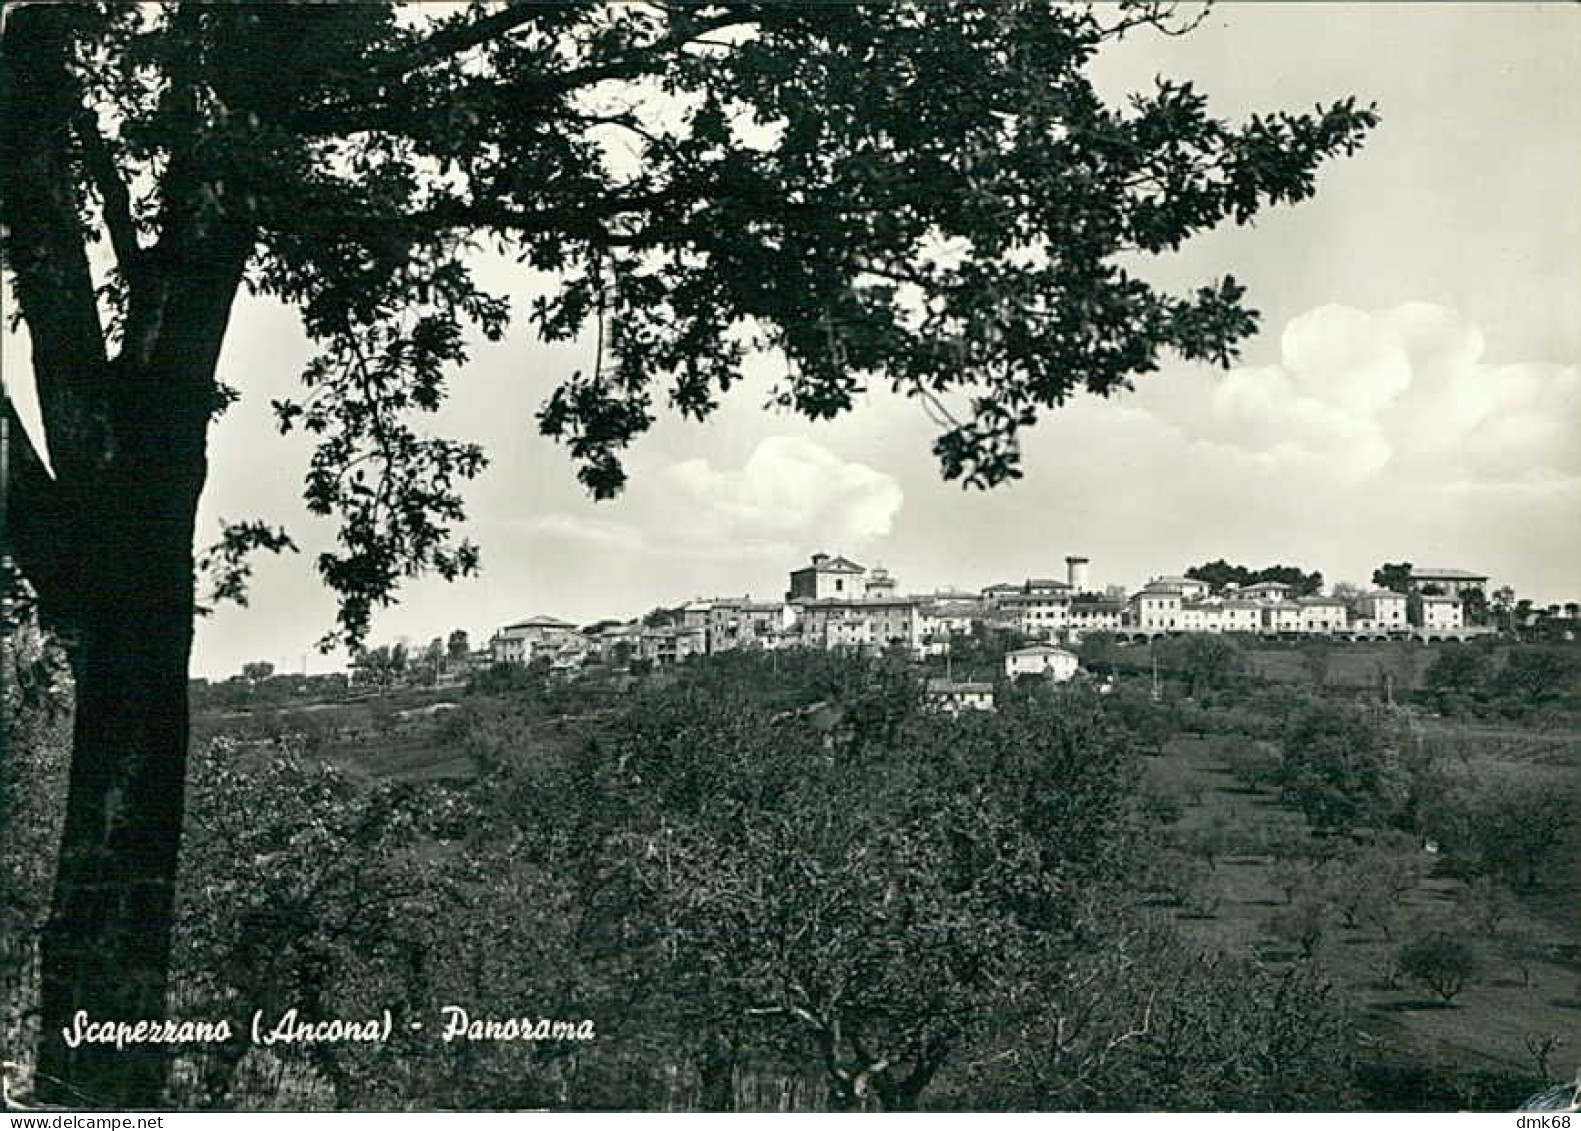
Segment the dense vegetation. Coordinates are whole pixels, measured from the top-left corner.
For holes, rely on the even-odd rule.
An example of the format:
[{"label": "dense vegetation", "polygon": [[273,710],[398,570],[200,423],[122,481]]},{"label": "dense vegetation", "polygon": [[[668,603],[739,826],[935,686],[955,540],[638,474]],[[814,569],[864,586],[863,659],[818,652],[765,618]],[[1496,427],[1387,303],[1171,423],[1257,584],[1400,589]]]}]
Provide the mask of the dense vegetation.
[{"label": "dense vegetation", "polygon": [[1323,574],[1319,571],[1307,572],[1296,566],[1275,565],[1256,569],[1229,563],[1222,558],[1188,568],[1183,576],[1206,583],[1212,593],[1221,593],[1229,586],[1243,587],[1263,582],[1273,582],[1292,586],[1292,596],[1309,596],[1319,593],[1323,587]]},{"label": "dense vegetation", "polygon": [[[318,1051],[310,1065],[344,1107],[441,1088],[470,1106],[732,1106],[750,1095],[798,1090],[808,1104],[838,1108],[988,1107],[1331,1106],[1346,1094],[1331,1070],[1343,1048],[1343,1020],[1315,971],[1203,955],[1138,896],[1156,846],[1139,799],[1140,759],[1130,730],[1090,691],[1012,695],[999,712],[953,719],[923,711],[916,680],[902,665],[809,654],[728,658],[693,666],[523,759],[524,734],[546,718],[550,687],[477,701],[440,725],[479,761],[481,776],[465,786],[353,790],[343,775],[281,752],[247,758],[223,743],[203,761],[193,842],[200,873],[184,889],[225,895],[182,918],[189,989],[244,1015],[310,974],[311,1006],[329,1016],[358,1016],[392,1003],[411,1012],[443,1002],[530,1002],[548,1015],[596,1018],[597,1045],[564,1049],[467,1048],[461,1073],[454,1048],[404,1041],[399,1049]],[[223,1102],[237,1065],[208,1065],[204,1099]]]},{"label": "dense vegetation", "polygon": [[[1551,985],[1563,939],[1530,912],[1568,881],[1574,766],[1495,759],[1451,730],[1425,731],[1421,712],[1363,691],[1269,683],[1251,674],[1248,654],[1222,641],[1180,640],[1163,647],[1162,698],[1121,647],[1115,689],[1001,686],[998,712],[953,718],[926,711],[916,668],[895,656],[858,660],[817,652],[720,656],[640,678],[610,670],[567,681],[540,667],[486,670],[466,689],[410,689],[386,702],[321,683],[294,701],[269,674],[216,700],[197,751],[178,929],[178,1012],[195,1017],[315,1017],[423,1019],[385,1041],[254,1048],[247,1038],[181,1055],[171,1099],[191,1107],[328,1107],[1260,1110],[1511,1105],[1552,1071],[1561,1028],[1529,1019],[1495,1073],[1446,1063],[1443,1047],[1390,1029],[1376,1002],[1427,1019],[1480,1010],[1499,972]],[[446,1003],[480,1016],[592,1019],[593,1041],[445,1042],[436,1035]],[[43,649],[34,650],[25,716],[42,738],[63,707]],[[1189,778],[1199,747],[1230,809]],[[48,877],[34,877],[18,909],[39,913]],[[435,777],[401,751],[421,750],[453,769]],[[12,806],[59,806],[59,797],[20,796]],[[1234,895],[1252,873],[1265,897]],[[984,665],[1006,641],[978,640]]]}]

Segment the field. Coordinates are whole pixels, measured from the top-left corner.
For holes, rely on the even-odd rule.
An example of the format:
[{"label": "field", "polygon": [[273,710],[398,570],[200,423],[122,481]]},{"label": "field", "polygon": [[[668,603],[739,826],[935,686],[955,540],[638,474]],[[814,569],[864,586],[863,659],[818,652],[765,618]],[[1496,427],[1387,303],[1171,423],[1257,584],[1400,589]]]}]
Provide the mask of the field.
[{"label": "field", "polygon": [[1251,674],[1274,682],[1304,684],[1359,689],[1376,688],[1387,673],[1401,690],[1417,690],[1423,685],[1423,676],[1440,650],[1440,646],[1402,643],[1358,643],[1345,645],[1290,646],[1253,648],[1247,652],[1247,663]]},{"label": "field", "polygon": [[[1331,921],[1315,949],[1317,961],[1346,997],[1365,1050],[1383,1060],[1405,1060],[1454,1072],[1487,1072],[1534,1075],[1540,1067],[1533,1051],[1546,1037],[1560,1037],[1546,1070],[1565,1071],[1581,1036],[1581,923],[1574,894],[1581,889],[1581,827],[1571,821],[1567,841],[1555,854],[1563,863],[1540,892],[1522,896],[1491,931],[1478,928],[1466,907],[1466,883],[1449,875],[1437,855],[1414,844],[1401,850],[1421,868],[1420,880],[1399,900],[1399,921],[1387,939],[1372,923],[1350,928]],[[1271,788],[1247,788],[1228,772],[1215,738],[1177,737],[1147,767],[1151,787],[1181,804],[1177,829],[1184,842],[1215,826],[1249,841],[1287,842],[1308,836],[1303,817],[1282,805]],[[1293,874],[1271,854],[1237,853],[1232,850],[1207,869],[1207,891],[1178,917],[1208,947],[1255,952],[1274,962],[1294,956],[1289,943],[1269,936],[1270,920],[1320,885],[1319,870],[1302,863]],[[1392,957],[1417,923],[1449,924],[1475,940],[1483,973],[1448,1005],[1417,988],[1389,980]],[[1557,764],[1547,735],[1525,747],[1544,756],[1536,763],[1512,750],[1511,733],[1506,731],[1498,762],[1542,766],[1550,772],[1562,805],[1581,806],[1581,742],[1570,736],[1568,760]]]}]

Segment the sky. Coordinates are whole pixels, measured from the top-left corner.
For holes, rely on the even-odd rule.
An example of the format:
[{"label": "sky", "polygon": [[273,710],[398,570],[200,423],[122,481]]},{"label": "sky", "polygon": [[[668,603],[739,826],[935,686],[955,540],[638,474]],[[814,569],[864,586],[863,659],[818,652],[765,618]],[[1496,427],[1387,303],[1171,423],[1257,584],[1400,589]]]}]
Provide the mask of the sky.
[{"label": "sky", "polygon": [[[1149,86],[1157,73],[1196,81],[1220,117],[1311,106],[1353,94],[1378,106],[1383,122],[1358,154],[1323,166],[1315,199],[1262,214],[1253,226],[1211,231],[1145,271],[1158,285],[1181,290],[1233,271],[1262,320],[1231,371],[1170,362],[1122,398],[1076,400],[1023,437],[1025,479],[986,493],[943,482],[929,448],[936,430],[916,403],[874,391],[841,420],[817,424],[762,409],[775,369],[763,358],[708,424],[662,420],[629,454],[630,487],[615,502],[591,502],[563,449],[536,435],[533,414],[558,379],[590,361],[591,345],[541,346],[521,326],[498,345],[478,344],[434,430],[484,443],[492,464],[465,492],[483,573],[464,582],[418,581],[373,621],[373,640],[424,643],[459,626],[481,643],[499,626],[540,612],[583,623],[712,595],[781,596],[789,572],[819,550],[890,568],[906,592],[1061,574],[1066,554],[1087,555],[1094,583],[1132,586],[1216,557],[1256,566],[1284,562],[1360,583],[1384,560],[1473,569],[1542,603],[1581,597],[1581,124],[1572,77],[1581,72],[1581,4],[1263,4],[1224,4],[1190,37],[1130,39],[1094,65],[1101,91],[1112,97]],[[286,670],[337,668],[344,657],[314,651],[335,613],[310,564],[333,540],[333,526],[308,516],[300,500],[307,446],[273,432],[268,402],[289,392],[310,351],[291,310],[245,298],[237,306],[219,375],[245,398],[215,427],[199,533],[211,541],[221,520],[260,518],[290,527],[303,553],[257,560],[249,607],[224,609],[198,623],[194,673],[222,677],[259,658]],[[480,274],[524,310],[534,280],[487,262]],[[14,333],[4,342],[7,383],[26,361],[25,343]]]}]

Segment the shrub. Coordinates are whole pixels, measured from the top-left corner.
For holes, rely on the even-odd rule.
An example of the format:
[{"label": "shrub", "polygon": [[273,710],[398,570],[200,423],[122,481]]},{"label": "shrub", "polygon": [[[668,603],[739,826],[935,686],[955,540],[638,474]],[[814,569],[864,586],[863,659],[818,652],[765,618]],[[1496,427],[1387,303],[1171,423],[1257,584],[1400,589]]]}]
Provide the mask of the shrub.
[{"label": "shrub", "polygon": [[1468,883],[1462,897],[1462,904],[1469,918],[1485,936],[1491,939],[1497,936],[1514,909],[1513,896],[1507,887],[1492,876],[1477,876]]},{"label": "shrub", "polygon": [[1305,958],[1312,958],[1322,944],[1328,929],[1328,910],[1321,901],[1313,898],[1306,898],[1280,910],[1270,917],[1265,926],[1266,932],[1275,939],[1295,945]]},{"label": "shrub", "polygon": [[1262,743],[1245,737],[1233,736],[1220,741],[1220,756],[1225,768],[1240,785],[1249,790],[1258,790],[1273,783],[1277,778],[1279,767],[1279,758]]},{"label": "shrub", "polygon": [[1445,930],[1433,930],[1428,933],[1403,945],[1398,952],[1398,967],[1404,976],[1429,988],[1449,1004],[1479,973],[1480,963],[1475,949],[1462,938]]},{"label": "shrub", "polygon": [[1403,783],[1399,767],[1399,736],[1386,715],[1347,703],[1321,703],[1303,710],[1287,725],[1282,742],[1283,756],[1277,779],[1287,802],[1301,809],[1315,829],[1329,833],[1346,831],[1363,824],[1383,824],[1397,812],[1403,799]]},{"label": "shrub", "polygon": [[1484,650],[1464,645],[1448,646],[1437,656],[1424,675],[1425,686],[1435,691],[1468,694],[1482,690],[1488,682],[1490,667],[1488,654]]}]

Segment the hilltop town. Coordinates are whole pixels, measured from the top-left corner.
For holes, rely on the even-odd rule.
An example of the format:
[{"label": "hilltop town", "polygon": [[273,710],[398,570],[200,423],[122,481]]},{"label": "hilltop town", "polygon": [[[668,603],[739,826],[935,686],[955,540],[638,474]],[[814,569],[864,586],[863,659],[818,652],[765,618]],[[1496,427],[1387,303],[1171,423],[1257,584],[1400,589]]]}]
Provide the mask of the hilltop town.
[{"label": "hilltop town", "polygon": [[1052,645],[1076,645],[1087,633],[1102,632],[1132,642],[1185,633],[1240,634],[1268,639],[1463,641],[1497,632],[1487,616],[1488,576],[1461,569],[1413,568],[1403,574],[1398,588],[1377,588],[1343,595],[1301,591],[1312,587],[1268,579],[1242,585],[1196,576],[1157,576],[1130,593],[1122,586],[1095,587],[1086,556],[1067,556],[1064,578],[1041,577],[991,584],[975,592],[900,593],[898,579],[881,567],[868,568],[845,556],[815,553],[808,564],[791,570],[784,599],[768,601],[729,597],[699,599],[628,622],[601,622],[589,629],[543,614],[501,627],[490,640],[489,657],[497,663],[525,663],[545,657],[555,669],[574,668],[594,658],[607,663],[639,659],[666,666],[691,656],[745,649],[903,650],[918,659],[949,655],[952,642],[982,626],[1014,630],[1031,641]]}]

